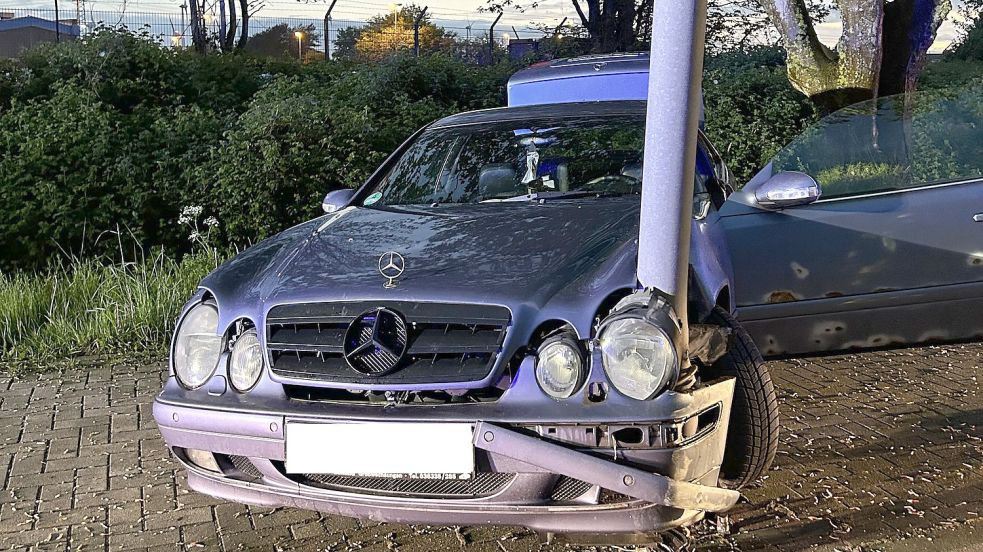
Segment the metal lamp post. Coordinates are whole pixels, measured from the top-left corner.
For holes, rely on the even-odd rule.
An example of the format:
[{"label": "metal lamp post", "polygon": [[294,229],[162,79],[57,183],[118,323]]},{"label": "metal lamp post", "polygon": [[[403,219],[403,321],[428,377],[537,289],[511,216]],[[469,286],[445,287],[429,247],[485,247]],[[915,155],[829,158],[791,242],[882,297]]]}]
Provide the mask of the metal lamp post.
[{"label": "metal lamp post", "polygon": [[294,34],[297,39],[298,43],[298,59],[301,63],[303,61],[302,50],[303,39],[304,33],[300,31],[296,31]]},{"label": "metal lamp post", "polygon": [[693,193],[699,118],[706,18],[706,0],[679,2],[656,0],[653,11],[649,80],[637,276],[642,288],[653,291],[657,290],[670,297],[675,313],[682,322],[681,336],[683,345],[688,343],[687,292]]},{"label": "metal lamp post", "polygon": [[331,34],[332,12],[338,0],[332,0],[332,1],[325,15],[324,21],[325,31],[325,59],[330,61],[332,57]]}]

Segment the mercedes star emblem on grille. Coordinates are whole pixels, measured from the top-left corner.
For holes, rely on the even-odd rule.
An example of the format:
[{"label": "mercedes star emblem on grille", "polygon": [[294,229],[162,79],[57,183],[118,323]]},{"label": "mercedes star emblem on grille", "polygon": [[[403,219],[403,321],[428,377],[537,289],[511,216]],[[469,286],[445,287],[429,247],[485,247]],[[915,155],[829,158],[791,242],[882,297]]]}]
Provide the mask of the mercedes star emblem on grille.
[{"label": "mercedes star emblem on grille", "polygon": [[380,256],[379,261],[379,272],[387,279],[384,288],[393,288],[397,286],[397,279],[402,275],[405,269],[405,260],[399,253],[391,251]]},{"label": "mercedes star emblem on grille", "polygon": [[389,374],[398,368],[406,353],[408,345],[407,325],[403,317],[397,312],[384,308],[379,308],[364,313],[355,319],[347,329],[344,342],[344,358],[352,369],[364,375],[379,377]]}]

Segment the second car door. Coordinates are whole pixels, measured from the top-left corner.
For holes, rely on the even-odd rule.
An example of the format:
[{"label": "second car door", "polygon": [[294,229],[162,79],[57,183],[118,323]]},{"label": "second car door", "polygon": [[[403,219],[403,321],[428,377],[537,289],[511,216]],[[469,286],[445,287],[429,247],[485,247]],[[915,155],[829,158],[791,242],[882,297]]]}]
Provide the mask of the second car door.
[{"label": "second car door", "polygon": [[[721,211],[735,273],[735,293],[738,315],[766,356],[964,339],[983,336],[983,132],[971,102],[958,97],[924,100],[912,116],[887,99],[878,103],[874,119],[870,105],[831,116],[783,153],[740,193],[734,194]],[[816,176],[825,194],[815,203],[777,210],[756,205],[754,192],[772,173],[793,169]],[[872,135],[878,144],[863,144]]]}]

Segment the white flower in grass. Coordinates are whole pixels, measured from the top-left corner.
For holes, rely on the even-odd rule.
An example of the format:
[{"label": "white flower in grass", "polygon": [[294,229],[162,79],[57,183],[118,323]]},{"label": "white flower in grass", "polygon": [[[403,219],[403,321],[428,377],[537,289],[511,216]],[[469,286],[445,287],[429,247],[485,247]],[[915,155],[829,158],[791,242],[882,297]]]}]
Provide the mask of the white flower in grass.
[{"label": "white flower in grass", "polygon": [[216,217],[212,216],[210,216],[203,221],[206,226],[211,227],[216,227],[220,224]]},{"label": "white flower in grass", "polygon": [[182,210],[182,215],[185,216],[195,218],[201,215],[203,211],[203,206],[185,206]]},{"label": "white flower in grass", "polygon": [[189,241],[195,242],[200,240],[199,239],[201,238],[201,234],[197,231],[192,231],[192,232],[189,236]]}]

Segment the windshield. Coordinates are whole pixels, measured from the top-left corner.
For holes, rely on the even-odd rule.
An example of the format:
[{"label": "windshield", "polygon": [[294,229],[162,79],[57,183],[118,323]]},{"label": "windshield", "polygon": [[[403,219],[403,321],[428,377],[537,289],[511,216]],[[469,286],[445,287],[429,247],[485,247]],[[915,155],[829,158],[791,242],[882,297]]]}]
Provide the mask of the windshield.
[{"label": "windshield", "polygon": [[821,186],[824,198],[844,197],[904,189],[983,176],[983,87],[978,83],[963,89],[919,91],[906,99],[903,95],[886,97],[848,107],[829,115],[777,154],[773,161],[772,172],[801,171],[813,176]]},{"label": "windshield", "polygon": [[413,143],[387,174],[363,198],[362,205],[394,205],[464,203],[593,197],[641,193],[641,167],[644,138],[644,119],[626,118],[584,118],[494,123],[428,130]]}]

